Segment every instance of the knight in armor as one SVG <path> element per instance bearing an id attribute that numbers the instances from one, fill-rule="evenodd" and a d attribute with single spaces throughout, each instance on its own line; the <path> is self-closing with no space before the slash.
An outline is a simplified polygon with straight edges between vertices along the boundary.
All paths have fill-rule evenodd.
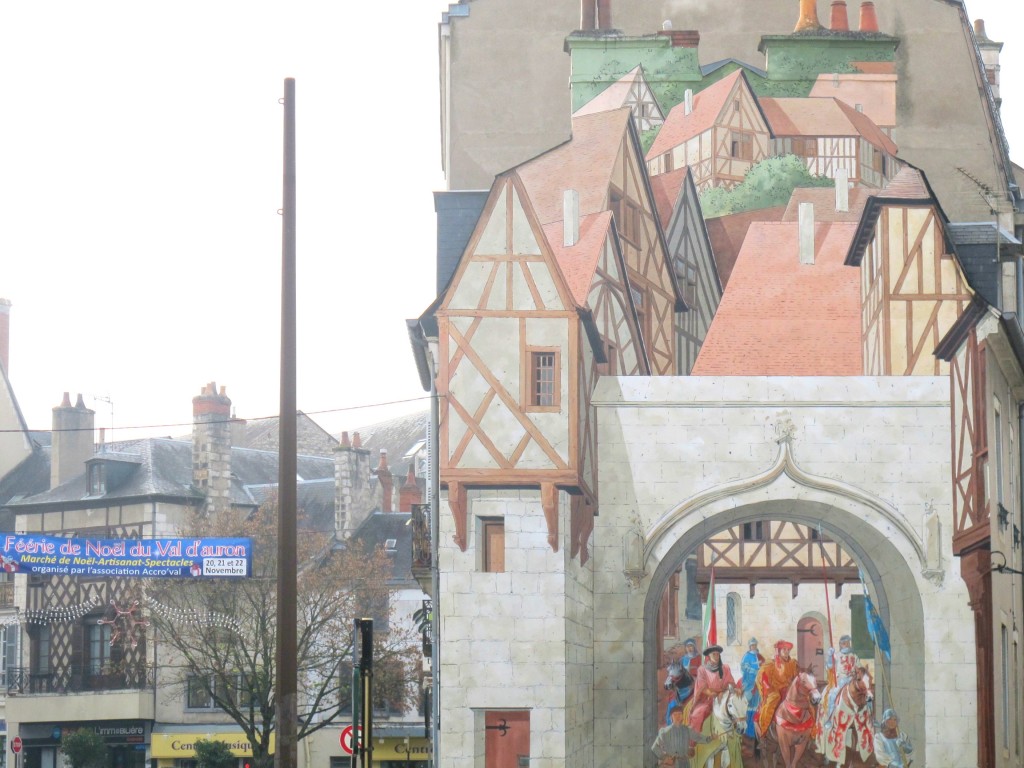
<path id="1" fill-rule="evenodd" d="M 912 753 L 912 746 L 909 738 L 906 733 L 899 731 L 898 724 L 898 719 L 894 709 L 885 709 L 881 723 L 876 724 L 874 737 L 875 757 L 879 765 L 885 768 L 909 768 L 911 761 L 908 756 Z"/>
<path id="2" fill-rule="evenodd" d="M 835 686 L 829 691 L 827 717 L 831 718 L 838 695 L 842 688 L 853 680 L 860 659 L 852 650 L 852 639 L 850 635 L 845 634 L 840 637 L 838 650 L 830 647 L 826 661 L 826 672 L 834 671 L 836 681 Z"/>

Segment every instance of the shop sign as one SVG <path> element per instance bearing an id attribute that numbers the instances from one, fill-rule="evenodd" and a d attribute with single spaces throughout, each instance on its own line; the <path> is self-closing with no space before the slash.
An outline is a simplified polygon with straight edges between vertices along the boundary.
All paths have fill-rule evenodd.
<path id="1" fill-rule="evenodd" d="M 195 759 L 195 743 L 200 740 L 219 741 L 225 743 L 235 757 L 252 757 L 251 744 L 241 732 L 218 733 L 214 732 L 204 733 L 152 733 L 151 738 L 151 755 L 155 758 Z M 271 734 L 270 753 L 274 753 L 275 741 L 275 734 Z"/>

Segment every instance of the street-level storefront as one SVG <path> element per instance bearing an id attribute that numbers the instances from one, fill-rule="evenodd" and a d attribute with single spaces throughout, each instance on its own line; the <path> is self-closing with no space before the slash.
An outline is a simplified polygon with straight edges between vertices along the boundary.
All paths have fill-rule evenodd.
<path id="1" fill-rule="evenodd" d="M 23 758 L 21 768 L 55 768 L 59 765 L 58 752 L 61 739 L 65 733 L 83 728 L 92 729 L 104 739 L 109 751 L 109 768 L 146 768 L 146 753 L 151 733 L 151 722 L 144 720 L 119 720 L 115 721 L 93 721 L 41 723 L 21 723 L 18 730 L 23 742 Z"/>
<path id="2" fill-rule="evenodd" d="M 195 742 L 201 739 L 224 742 L 238 761 L 238 768 L 243 768 L 252 756 L 251 745 L 243 732 L 235 726 L 223 723 L 215 724 L 191 725 L 157 724 L 151 737 L 150 756 L 154 759 L 153 768 L 193 768 L 196 759 Z M 270 747 L 272 753 L 275 746 L 275 739 L 272 733 Z"/>
<path id="3" fill-rule="evenodd" d="M 373 736 L 372 768 L 431 768 L 431 748 L 429 740 L 423 736 L 424 730 L 421 723 L 380 723 L 375 726 Z M 299 765 L 311 768 L 350 768 L 351 756 L 343 747 L 343 732 L 347 726 L 332 726 L 312 734 L 299 747 Z"/>

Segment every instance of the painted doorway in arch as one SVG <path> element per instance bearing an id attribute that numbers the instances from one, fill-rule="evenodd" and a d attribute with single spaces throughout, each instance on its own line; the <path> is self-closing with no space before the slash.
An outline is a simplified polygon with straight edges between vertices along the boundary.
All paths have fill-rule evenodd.
<path id="1" fill-rule="evenodd" d="M 805 616 L 798 621 L 797 628 L 797 658 L 799 667 L 803 670 L 809 671 L 814 675 L 820 686 L 825 682 L 825 639 L 821 621 L 812 616 Z"/>
<path id="2" fill-rule="evenodd" d="M 518 768 L 529 765 L 530 743 L 530 714 L 528 710 L 492 710 L 485 713 L 485 768 Z"/>

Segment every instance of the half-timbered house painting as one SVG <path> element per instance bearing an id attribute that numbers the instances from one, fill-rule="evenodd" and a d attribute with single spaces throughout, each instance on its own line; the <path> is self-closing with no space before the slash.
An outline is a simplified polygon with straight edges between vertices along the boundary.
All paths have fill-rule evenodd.
<path id="1" fill-rule="evenodd" d="M 872 66 L 875 71 L 868 73 L 835 73 L 819 74 L 809 94 L 810 98 L 835 98 L 857 111 L 861 112 L 879 127 L 889 137 L 897 124 L 897 95 L 898 77 L 895 72 L 895 65 L 879 61 Z"/>
<path id="2" fill-rule="evenodd" d="M 769 155 L 770 129 L 742 69 L 737 71 L 695 94 L 689 91 L 683 101 L 672 109 L 647 155 L 647 166 L 652 176 L 672 171 L 684 167 L 689 167 L 698 191 L 718 186 L 731 187 L 743 180 L 750 167 Z"/>
<path id="3" fill-rule="evenodd" d="M 722 296 L 722 286 L 693 178 L 687 167 L 651 178 L 660 220 L 664 229 L 671 259 L 688 311 L 677 315 L 677 356 L 679 373 L 688 374 L 691 370 Z"/>
<path id="4" fill-rule="evenodd" d="M 835 178 L 839 170 L 845 170 L 851 182 L 878 188 L 895 175 L 897 147 L 894 142 L 861 111 L 835 98 L 761 98 L 760 103 L 773 136 L 772 155 L 793 154 L 804 159 L 811 175 Z"/>
<path id="5" fill-rule="evenodd" d="M 574 118 L 598 112 L 614 110 L 624 107 L 629 107 L 638 128 L 641 132 L 663 125 L 665 118 L 663 111 L 646 80 L 642 64 L 637 66 L 597 96 L 574 112 Z"/>
<path id="6" fill-rule="evenodd" d="M 856 240 L 846 263 L 861 267 L 864 368 L 867 375 L 938 375 L 947 373 L 948 366 L 932 353 L 971 302 L 973 295 L 944 230 L 945 217 L 932 195 L 921 172 L 906 166 L 885 190 L 871 197 L 865 209 Z"/>
<path id="7" fill-rule="evenodd" d="M 578 189 L 580 216 L 610 209 L 627 269 L 629 284 L 652 374 L 669 375 L 676 373 L 674 329 L 676 312 L 686 310 L 671 266 L 650 183 L 645 171 L 638 135 L 629 108 L 574 118 L 572 140 L 521 166 L 518 171 L 528 189 L 540 223 L 545 224 L 563 219 L 563 189 Z"/>

